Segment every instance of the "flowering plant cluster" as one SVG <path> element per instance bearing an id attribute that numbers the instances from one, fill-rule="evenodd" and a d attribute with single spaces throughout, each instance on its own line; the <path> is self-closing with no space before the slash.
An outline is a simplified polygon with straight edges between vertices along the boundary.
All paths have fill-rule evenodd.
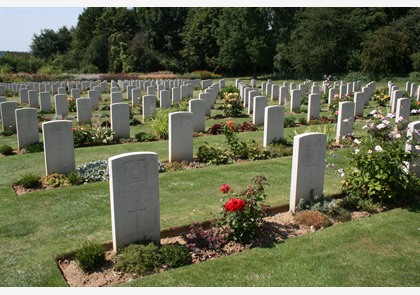
<path id="1" fill-rule="evenodd" d="M 372 99 L 375 101 L 377 101 L 379 106 L 386 106 L 386 104 L 390 102 L 390 97 L 389 92 L 387 86 L 386 88 L 376 89 L 373 94 Z"/>
<path id="2" fill-rule="evenodd" d="M 417 194 L 419 189 L 419 179 L 410 173 L 408 169 L 408 163 L 412 163 L 418 154 L 406 150 L 406 144 L 409 143 L 416 147 L 420 144 L 412 141 L 419 141 L 413 137 L 407 137 L 406 122 L 392 114 L 383 115 L 378 108 L 370 113 L 371 118 L 363 128 L 367 130 L 368 134 L 365 138 L 353 140 L 355 147 L 351 154 L 351 160 L 349 168 L 343 175 L 345 177 L 342 187 L 343 191 L 348 195 L 361 199 L 369 199 L 376 203 L 384 205 L 390 204 L 394 205 L 398 204 L 402 201 Z"/>
<path id="3" fill-rule="evenodd" d="M 70 96 L 67 99 L 68 104 L 68 108 L 70 112 L 75 112 L 76 110 L 76 99 L 74 97 Z"/>
<path id="4" fill-rule="evenodd" d="M 109 144 L 116 142 L 116 138 L 114 136 L 115 132 L 112 129 L 104 127 L 93 127 L 89 125 L 81 125 L 72 129 L 73 131 L 74 145 L 75 147 L 90 146 Z"/>
<path id="5" fill-rule="evenodd" d="M 257 236 L 263 223 L 263 218 L 268 207 L 259 203 L 267 198 L 264 190 L 264 186 L 267 185 L 265 176 L 257 176 L 252 179 L 254 185 L 248 185 L 246 189 L 241 192 L 239 196 L 231 189 L 229 185 L 224 184 L 220 187 L 220 191 L 228 198 L 227 202 L 223 197 L 224 204 L 222 207 L 222 219 L 218 221 L 218 226 L 226 230 L 229 235 L 229 239 L 242 243 L 247 243 Z"/>
<path id="6" fill-rule="evenodd" d="M 340 102 L 349 101 L 353 101 L 353 99 L 350 95 L 346 94 L 342 97 L 339 96 L 339 94 L 336 94 L 330 102 L 329 107 L 330 114 L 336 119 L 338 118 L 338 114 L 339 104 Z"/>
<path id="7" fill-rule="evenodd" d="M 230 117 L 239 117 L 243 115 L 244 108 L 242 104 L 241 99 L 238 93 L 234 92 L 236 93 L 226 93 L 224 94 L 223 105 L 222 104 L 221 108 L 223 111 L 225 116 Z"/>

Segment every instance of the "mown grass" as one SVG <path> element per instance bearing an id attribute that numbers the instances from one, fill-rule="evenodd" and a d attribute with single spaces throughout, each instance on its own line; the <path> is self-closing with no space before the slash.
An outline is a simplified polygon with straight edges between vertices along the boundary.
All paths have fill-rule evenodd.
<path id="1" fill-rule="evenodd" d="M 256 249 L 237 255 L 186 267 L 134 281 L 129 286 L 419 286 L 418 233 L 413 228 L 420 221 L 417 208 L 398 209 L 366 219 L 337 226 L 264 249 Z M 111 220 L 108 182 L 101 182 L 30 193 L 16 197 L 11 185 L 26 173 L 45 174 L 44 153 L 35 153 L 0 157 L 0 262 L 0 286 L 67 286 L 55 262 L 54 257 L 74 250 L 87 240 L 103 243 L 111 242 Z M 222 183 L 228 183 L 237 193 L 249 183 L 252 176 L 264 174 L 269 182 L 267 204 L 274 206 L 289 204 L 291 165 L 292 156 L 275 159 L 201 168 L 192 170 L 163 173 L 159 174 L 161 210 L 161 230 L 218 217 L 221 205 L 219 188 Z M 134 151 L 152 151 L 158 153 L 160 162 L 168 160 L 168 141 L 119 144 L 75 149 L 76 165 Z M 340 192 L 340 176 L 335 169 L 326 169 L 325 182 L 325 194 L 334 194 Z M 327 162 L 335 163 L 337 169 L 348 165 L 348 155 L 345 149 L 327 152 Z M 194 138 L 194 151 L 206 141 L 212 144 L 223 144 L 224 136 L 205 136 Z M 295 134 L 324 127 L 320 125 L 285 129 L 285 137 L 291 142 Z M 253 139 L 262 144 L 263 131 L 261 127 L 259 131 L 239 133 L 240 140 Z M 7 143 L 17 148 L 16 136 L 0 137 L 0 145 Z M 147 123 L 131 128 L 132 135 L 148 128 Z M 363 134 L 363 122 L 358 122 L 355 127 L 355 133 Z M 208 119 L 205 127 L 210 126 L 219 120 Z M 250 118 L 240 118 L 234 122 L 250 121 Z"/>

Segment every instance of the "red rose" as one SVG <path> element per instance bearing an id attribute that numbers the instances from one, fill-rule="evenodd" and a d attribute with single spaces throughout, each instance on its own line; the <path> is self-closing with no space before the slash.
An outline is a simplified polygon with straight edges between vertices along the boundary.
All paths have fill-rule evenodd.
<path id="1" fill-rule="evenodd" d="M 72 130 L 74 132 L 76 132 L 77 129 L 73 127 Z"/>
<path id="2" fill-rule="evenodd" d="M 230 190 L 230 186 L 226 184 L 224 184 L 220 187 L 220 191 L 224 194 L 227 194 Z"/>
<path id="3" fill-rule="evenodd" d="M 245 206 L 245 202 L 242 199 L 232 198 L 230 200 L 225 203 L 225 205 L 224 205 L 226 210 L 231 212 L 234 211 L 241 211 L 243 210 Z"/>
<path id="4" fill-rule="evenodd" d="M 339 111 L 336 111 L 336 115 L 340 114 L 339 113 Z"/>
<path id="5" fill-rule="evenodd" d="M 231 121 L 227 121 L 226 125 L 229 125 L 234 124 L 233 121 L 229 120 Z"/>

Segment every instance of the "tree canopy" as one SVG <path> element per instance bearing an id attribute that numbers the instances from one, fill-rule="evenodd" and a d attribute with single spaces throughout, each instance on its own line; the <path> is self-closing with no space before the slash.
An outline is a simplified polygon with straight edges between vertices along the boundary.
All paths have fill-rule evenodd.
<path id="1" fill-rule="evenodd" d="M 55 31 L 46 27 L 38 34 L 34 34 L 30 48 L 34 63 L 68 72 L 92 72 L 111 73 L 146 72 L 164 70 L 182 73 L 198 70 L 208 70 L 227 75 L 248 75 L 275 74 L 292 77 L 319 78 L 326 74 L 336 75 L 351 72 L 361 72 L 375 78 L 381 75 L 409 73 L 420 68 L 420 7 L 399 7 L 301 7 L 156 7 L 88 7 L 79 15 L 76 27 L 70 29 L 63 27 Z M 13 71 L 17 68 L 15 58 L 0 56 L 1 71 Z M 28 70 L 35 71 L 33 66 Z"/>

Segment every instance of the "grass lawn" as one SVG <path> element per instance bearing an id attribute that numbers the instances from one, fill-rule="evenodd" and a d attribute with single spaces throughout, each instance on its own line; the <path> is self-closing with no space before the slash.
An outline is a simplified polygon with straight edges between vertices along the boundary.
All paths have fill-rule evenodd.
<path id="1" fill-rule="evenodd" d="M 269 248 L 257 248 L 243 253 L 174 270 L 133 281 L 128 286 L 314 286 L 350 286 L 407 287 L 420 286 L 420 242 L 419 229 L 420 224 L 419 205 L 408 208 L 397 209 L 364 219 L 346 223 L 293 239 Z M 36 287 L 67 286 L 55 262 L 54 257 L 74 250 L 87 240 L 103 243 L 112 241 L 108 181 L 54 189 L 16 196 L 11 185 L 27 172 L 42 176 L 45 172 L 43 152 L 0 157 L 0 287 Z M 219 215 L 221 205 L 219 187 L 226 182 L 237 192 L 245 188 L 253 176 L 262 174 L 267 177 L 269 185 L 266 190 L 268 197 L 266 203 L 272 206 L 287 205 L 289 201 L 292 156 L 273 159 L 239 163 L 159 174 L 161 222 L 161 230 L 194 222 L 208 220 Z M 76 166 L 127 152 L 142 151 L 152 151 L 157 153 L 160 161 L 168 161 L 168 141 L 155 141 L 80 148 L 75 148 Z M 326 169 L 324 193 L 328 195 L 339 193 L 341 179 L 337 169 L 345 167 L 349 161 L 347 148 L 327 152 L 327 162 L 336 164 L 336 169 Z M 326 125 L 285 128 L 285 138 L 291 142 L 295 134 L 311 131 L 321 131 Z M 205 142 L 212 144 L 223 144 L 224 136 L 194 137 L 194 153 Z M 262 144 L 263 132 L 261 127 L 259 131 L 240 133 L 239 139 L 253 139 Z M 0 145 L 7 144 L 17 148 L 16 136 L 0 136 Z M 131 128 L 131 134 L 150 129 L 147 123 Z M 355 124 L 355 134 L 363 135 L 364 121 Z M 206 128 L 219 121 L 225 122 L 229 119 L 216 120 L 207 119 Z M 235 122 L 251 121 L 251 118 L 239 118 Z M 293 116 L 307 116 L 304 112 Z M 365 109 L 366 113 L 372 110 L 372 106 Z M 412 117 L 413 122 L 420 117 Z"/>

